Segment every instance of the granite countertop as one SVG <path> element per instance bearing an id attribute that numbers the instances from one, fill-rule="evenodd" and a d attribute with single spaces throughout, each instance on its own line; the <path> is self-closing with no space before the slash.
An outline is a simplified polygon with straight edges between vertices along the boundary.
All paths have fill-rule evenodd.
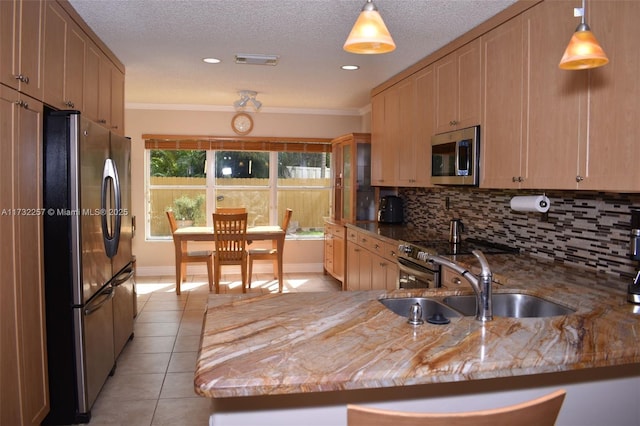
<path id="1" fill-rule="evenodd" d="M 376 300 L 382 297 L 400 297 L 408 295 L 440 296 L 463 293 L 473 294 L 470 289 L 450 290 L 443 289 L 313 293 L 223 295 L 210 297 L 195 374 L 195 390 L 199 395 L 214 398 L 376 388 L 506 377 L 640 363 L 640 307 L 626 303 L 625 282 L 604 274 L 590 273 L 520 255 L 497 255 L 490 258 L 495 275 L 494 293 L 516 291 L 540 296 L 575 309 L 575 313 L 568 316 L 518 319 L 496 317 L 485 325 L 471 317 L 452 318 L 450 324 L 411 326 Z M 459 256 L 455 260 L 474 268 L 478 265 L 473 256 Z"/>

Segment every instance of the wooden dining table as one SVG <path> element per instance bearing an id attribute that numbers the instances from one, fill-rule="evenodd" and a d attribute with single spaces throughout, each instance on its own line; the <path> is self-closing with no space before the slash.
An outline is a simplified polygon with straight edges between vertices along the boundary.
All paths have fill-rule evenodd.
<path id="1" fill-rule="evenodd" d="M 249 244 L 254 241 L 260 241 L 269 240 L 275 243 L 277 250 L 278 284 L 280 294 L 283 290 L 283 254 L 286 232 L 279 226 L 255 226 L 247 228 L 247 240 Z M 176 230 L 173 235 L 176 247 L 181 247 L 190 241 L 214 241 L 213 227 L 184 227 Z M 180 295 L 180 268 L 182 257 L 182 250 L 175 250 L 176 274 L 176 293 Z"/>

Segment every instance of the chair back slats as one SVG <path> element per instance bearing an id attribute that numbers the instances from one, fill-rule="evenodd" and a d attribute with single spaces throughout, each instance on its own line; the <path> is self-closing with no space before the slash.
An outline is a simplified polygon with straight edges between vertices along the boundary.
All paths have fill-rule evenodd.
<path id="1" fill-rule="evenodd" d="M 214 239 L 216 246 L 216 253 L 217 259 L 223 262 L 240 261 L 246 256 L 246 245 L 247 213 L 231 214 L 223 214 L 213 213 L 213 219 Z"/>

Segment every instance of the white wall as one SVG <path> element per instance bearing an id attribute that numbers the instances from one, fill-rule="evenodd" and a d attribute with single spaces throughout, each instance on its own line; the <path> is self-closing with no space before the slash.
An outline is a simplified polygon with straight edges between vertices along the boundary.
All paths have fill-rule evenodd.
<path id="1" fill-rule="evenodd" d="M 143 134 L 234 136 L 230 124 L 234 111 L 207 110 L 194 108 L 188 110 L 179 106 L 172 110 L 166 109 L 150 109 L 129 104 L 125 111 L 126 135 L 132 138 L 132 214 L 136 216 L 137 229 L 133 244 L 133 251 L 137 259 L 137 272 L 141 275 L 171 275 L 175 273 L 174 250 L 172 241 L 146 241 L 145 199 L 144 186 L 144 145 Z M 254 128 L 250 136 L 309 137 L 333 138 L 350 132 L 368 132 L 370 127 L 370 114 L 367 110 L 361 115 L 334 114 L 330 112 L 301 114 L 294 111 L 250 113 L 254 120 Z M 322 272 L 323 245 L 321 240 L 309 241 L 287 240 L 284 256 L 284 272 Z M 189 272 L 200 272 L 200 265 L 196 265 Z M 262 271 L 261 265 L 256 264 L 256 272 Z M 263 268 L 271 268 L 265 264 Z"/>

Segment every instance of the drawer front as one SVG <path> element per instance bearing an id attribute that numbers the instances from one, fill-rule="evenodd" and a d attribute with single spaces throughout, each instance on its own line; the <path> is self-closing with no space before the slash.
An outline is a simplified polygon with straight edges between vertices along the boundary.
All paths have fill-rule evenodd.
<path id="1" fill-rule="evenodd" d="M 385 246 L 383 256 L 386 259 L 390 261 L 395 262 L 397 261 L 397 255 L 398 245 L 397 243 L 393 243 L 385 242 Z"/>
<path id="2" fill-rule="evenodd" d="M 369 246 L 370 251 L 382 257 L 385 257 L 386 249 L 386 243 L 383 241 L 376 238 L 370 238 L 368 248 Z"/>
<path id="3" fill-rule="evenodd" d="M 360 233 L 354 230 L 350 229 L 348 229 L 347 232 L 347 240 L 357 244 L 360 244 L 359 239 Z"/>

